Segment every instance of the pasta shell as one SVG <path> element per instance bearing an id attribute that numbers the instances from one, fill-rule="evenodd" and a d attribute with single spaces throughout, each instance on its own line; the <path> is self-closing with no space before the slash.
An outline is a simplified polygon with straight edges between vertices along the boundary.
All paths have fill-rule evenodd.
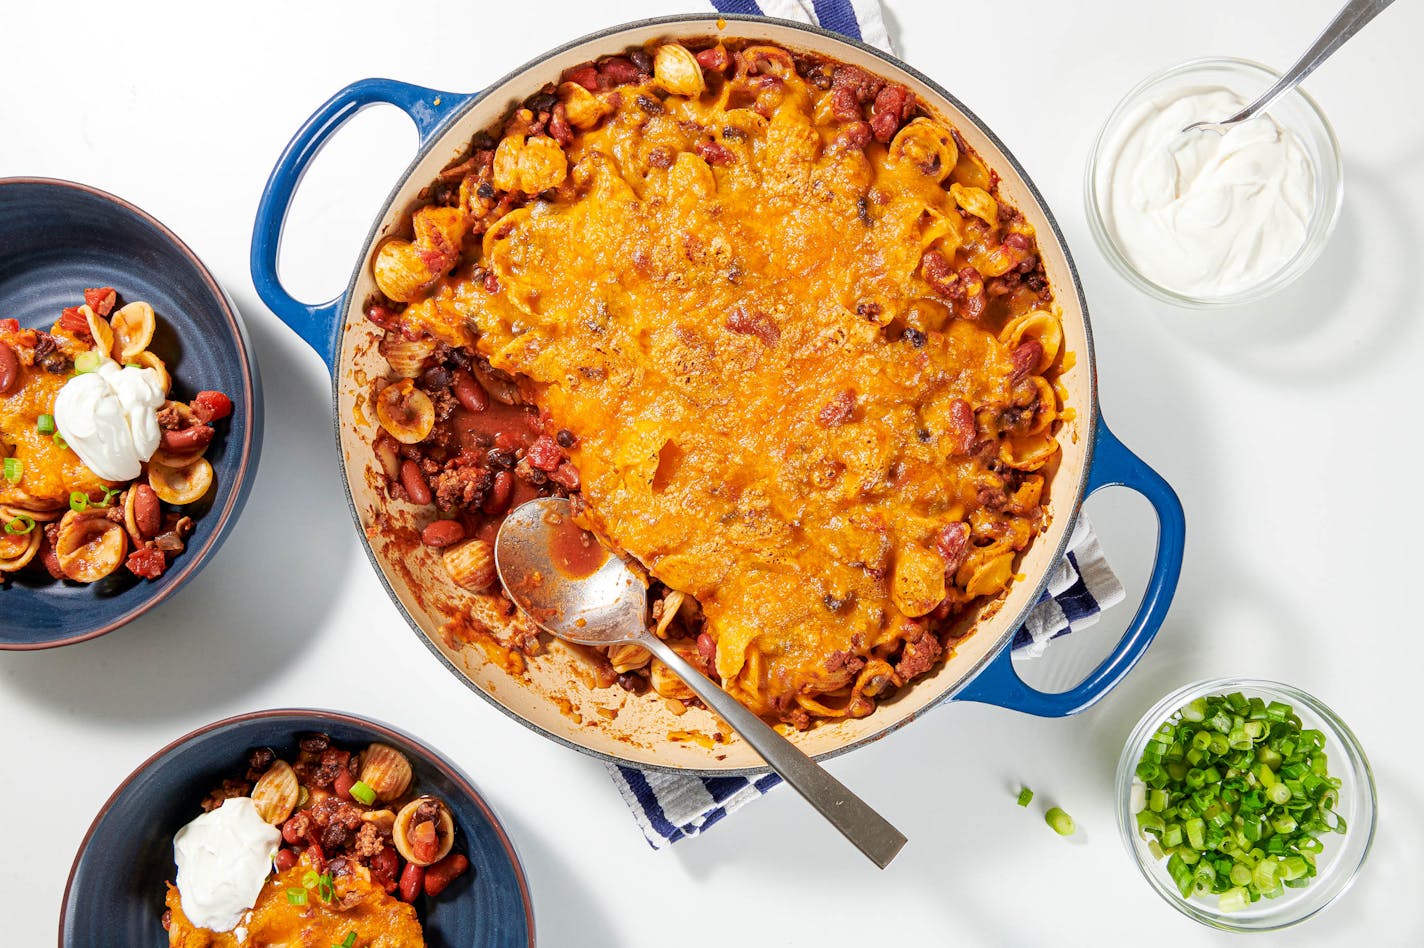
<path id="1" fill-rule="evenodd" d="M 166 397 L 171 389 L 171 377 L 162 360 L 152 352 L 145 350 L 124 361 L 153 370 L 159 377 L 161 387 Z"/>
<path id="2" fill-rule="evenodd" d="M 957 205 L 966 212 L 979 218 L 992 226 L 997 224 L 998 203 L 985 189 L 960 184 L 956 182 L 950 185 L 950 193 Z"/>
<path id="3" fill-rule="evenodd" d="M 564 104 L 566 115 L 570 125 L 581 130 L 591 129 L 606 115 L 612 110 L 609 106 L 580 84 L 572 82 L 564 82 L 558 86 L 558 98 Z"/>
<path id="4" fill-rule="evenodd" d="M 114 341 L 114 334 L 108 321 L 98 315 L 86 304 L 80 307 L 80 311 L 86 318 L 90 334 L 95 342 L 94 349 L 107 358 L 111 357 Z"/>
<path id="5" fill-rule="evenodd" d="M 270 825 L 278 825 L 285 822 L 299 803 L 300 787 L 292 767 L 284 760 L 277 760 L 258 780 L 252 790 L 251 797 L 261 818 Z"/>
<path id="6" fill-rule="evenodd" d="M 129 363 L 149 346 L 154 334 L 156 322 L 153 307 L 146 302 L 136 301 L 126 305 L 110 317 L 110 324 L 113 331 L 113 344 L 114 358 L 121 363 Z"/>
<path id="7" fill-rule="evenodd" d="M 395 814 L 391 809 L 384 809 L 377 810 L 369 810 L 361 813 L 361 821 L 375 825 L 380 830 L 382 834 L 388 836 L 392 834 L 395 820 Z"/>
<path id="8" fill-rule="evenodd" d="M 162 501 L 175 505 L 182 505 L 192 503 L 202 498 L 212 485 L 214 477 L 212 467 L 206 459 L 200 458 L 185 467 L 171 467 L 158 461 L 150 461 L 148 472 L 149 484 Z"/>
<path id="9" fill-rule="evenodd" d="M 390 801 L 400 798 L 409 788 L 413 778 L 412 768 L 405 755 L 391 746 L 379 742 L 370 744 L 363 756 L 358 780 L 370 787 L 379 801 Z"/>
<path id="10" fill-rule="evenodd" d="M 691 700 L 695 696 L 693 691 L 674 673 L 661 661 L 653 659 L 649 668 L 649 677 L 651 685 L 655 692 L 665 698 L 671 698 L 683 701 Z"/>
<path id="11" fill-rule="evenodd" d="M 378 393 L 375 398 L 377 418 L 382 428 L 398 441 L 405 444 L 415 444 L 429 436 L 435 422 L 435 413 L 433 404 L 427 395 L 415 387 L 411 379 L 407 378 L 387 386 Z"/>
<path id="12" fill-rule="evenodd" d="M 1012 568 L 1014 553 L 1010 550 L 986 560 L 973 571 L 966 585 L 966 593 L 971 596 L 984 596 L 997 594 L 1004 588 L 1012 577 Z"/>
<path id="13" fill-rule="evenodd" d="M 929 613 L 944 599 L 946 588 L 944 559 L 936 553 L 914 543 L 901 547 L 896 557 L 892 577 L 891 598 L 897 608 L 905 615 L 913 618 Z"/>
<path id="14" fill-rule="evenodd" d="M 429 337 L 411 340 L 398 333 L 387 332 L 382 338 L 378 346 L 379 351 L 385 358 L 396 375 L 402 378 L 416 378 L 423 372 L 436 347 L 436 341 Z"/>
<path id="15" fill-rule="evenodd" d="M 373 274 L 378 287 L 391 300 L 410 303 L 420 301 L 435 277 L 414 244 L 403 240 L 391 240 L 382 245 L 378 252 L 373 268 Z"/>
<path id="16" fill-rule="evenodd" d="M 691 52 L 679 44 L 665 44 L 658 49 L 655 55 L 653 66 L 655 83 L 670 93 L 690 97 L 700 96 L 706 87 L 701 67 Z"/>
<path id="17" fill-rule="evenodd" d="M 1000 446 L 999 458 L 1005 465 L 1020 470 L 1032 471 L 1043 467 L 1059 448 L 1058 442 L 1051 434 L 1039 432 L 1039 434 L 1005 440 Z"/>
<path id="18" fill-rule="evenodd" d="M 80 513 L 71 511 L 61 519 L 55 550 L 61 568 L 67 577 L 77 582 L 92 583 L 109 575 L 120 566 L 127 551 L 128 541 L 123 527 L 107 519 L 103 510 Z"/>
<path id="19" fill-rule="evenodd" d="M 478 593 L 488 588 L 495 582 L 496 572 L 492 546 L 484 539 L 474 539 L 448 547 L 442 554 L 444 564 L 452 580 L 463 588 Z"/>
<path id="20" fill-rule="evenodd" d="M 427 866 L 442 859 L 451 850 L 454 840 L 454 823 L 448 808 L 437 798 L 426 796 L 411 801 L 397 813 L 392 829 L 392 837 L 398 853 L 409 862 L 419 866 Z M 438 808 L 438 813 L 433 823 L 435 838 L 432 847 L 427 835 L 429 831 L 419 828 L 432 820 L 415 825 L 414 818 L 424 803 L 434 803 Z"/>
<path id="21" fill-rule="evenodd" d="M 943 180 L 953 169 L 958 159 L 958 150 L 947 128 L 922 116 L 913 120 L 904 126 L 895 136 L 890 145 L 888 162 L 895 166 L 904 165 L 936 180 Z"/>
<path id="22" fill-rule="evenodd" d="M 622 674 L 646 666 L 652 659 L 651 653 L 645 648 L 636 644 L 627 643 L 611 646 L 608 651 L 608 658 L 615 672 Z"/>
<path id="23" fill-rule="evenodd" d="M 384 474 L 392 482 L 396 481 L 399 476 L 401 461 L 395 441 L 388 436 L 381 435 L 376 438 L 373 447 L 374 452 Z"/>
<path id="24" fill-rule="evenodd" d="M 11 534 L 0 532 L 0 574 L 17 571 L 32 561 L 40 546 L 43 534 L 37 523 L 27 534 Z M 0 525 L 13 521 L 16 517 L 0 515 Z"/>
<path id="25" fill-rule="evenodd" d="M 1035 310 L 1017 317 L 1006 324 L 1000 333 L 999 340 L 1011 350 L 1016 348 L 1026 340 L 1034 339 L 1039 342 L 1043 350 L 1038 363 L 1032 370 L 1032 374 L 1042 374 L 1052 365 L 1062 346 L 1063 335 L 1061 324 L 1056 316 L 1043 310 Z"/>

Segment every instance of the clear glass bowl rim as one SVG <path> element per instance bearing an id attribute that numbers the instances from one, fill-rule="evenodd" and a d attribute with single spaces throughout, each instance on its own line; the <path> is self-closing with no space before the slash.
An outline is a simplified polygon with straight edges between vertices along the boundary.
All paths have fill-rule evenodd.
<path id="1" fill-rule="evenodd" d="M 1264 299 L 1290 284 L 1310 267 L 1323 251 L 1338 222 L 1344 195 L 1344 169 L 1339 143 L 1332 126 L 1317 102 L 1299 85 L 1286 96 L 1299 96 L 1317 120 L 1328 146 L 1327 153 L 1334 175 L 1335 185 L 1326 207 L 1320 209 L 1310 223 L 1306 242 L 1293 258 L 1263 282 L 1234 294 L 1218 297 L 1197 297 L 1167 288 L 1144 276 L 1124 255 L 1107 229 L 1097 198 L 1097 171 L 1108 131 L 1130 106 L 1148 89 L 1177 75 L 1199 69 L 1214 67 L 1259 73 L 1274 83 L 1282 74 L 1257 61 L 1236 57 L 1201 57 L 1186 61 L 1150 75 L 1138 83 L 1118 101 L 1098 130 L 1086 166 L 1084 184 L 1085 213 L 1095 241 L 1114 268 L 1140 290 L 1157 299 L 1178 305 L 1204 309 L 1227 307 Z M 1325 224 L 1316 226 L 1323 213 Z"/>
<path id="2" fill-rule="evenodd" d="M 1377 821 L 1377 797 L 1374 777 L 1367 757 L 1355 734 L 1335 712 L 1312 695 L 1296 687 L 1275 680 L 1244 677 L 1223 677 L 1192 682 L 1166 695 L 1145 712 L 1128 737 L 1117 767 L 1115 806 L 1120 837 L 1145 880 L 1166 901 L 1188 917 L 1216 929 L 1237 932 L 1275 931 L 1300 923 L 1329 907 L 1348 891 L 1371 852 Z M 1323 902 L 1297 914 L 1289 910 L 1301 908 L 1300 904 L 1282 903 L 1279 913 L 1256 917 L 1251 924 L 1236 923 L 1232 914 L 1218 911 L 1208 903 L 1182 897 L 1155 873 L 1157 861 L 1150 860 L 1139 846 L 1131 804 L 1131 787 L 1137 763 L 1148 739 L 1162 723 L 1193 698 L 1214 694 L 1225 694 L 1240 690 L 1264 692 L 1303 706 L 1324 725 L 1328 736 L 1349 754 L 1330 754 L 1332 770 L 1355 759 L 1359 765 L 1350 764 L 1357 802 L 1369 817 L 1365 826 L 1357 815 L 1349 832 L 1366 832 L 1366 840 L 1353 866 L 1336 861 L 1327 872 L 1348 874 L 1337 890 Z"/>

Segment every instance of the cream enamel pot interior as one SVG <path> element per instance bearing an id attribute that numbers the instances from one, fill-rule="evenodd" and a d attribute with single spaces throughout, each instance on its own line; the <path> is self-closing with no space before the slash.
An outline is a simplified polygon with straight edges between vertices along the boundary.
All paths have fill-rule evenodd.
<path id="1" fill-rule="evenodd" d="M 1075 356 L 1062 378 L 1070 419 L 1061 429 L 1062 459 L 1048 495 L 1051 524 L 1024 555 L 1019 580 L 950 659 L 863 719 L 823 724 L 793 738 L 810 755 L 826 758 L 876 739 L 947 699 L 980 701 L 1047 717 L 1078 713 L 1099 699 L 1130 670 L 1152 639 L 1168 610 L 1180 569 L 1185 530 L 1182 509 L 1170 486 L 1121 444 L 1103 424 L 1098 410 L 1092 341 L 1081 287 L 1059 230 L 1023 170 L 989 130 L 944 90 L 911 67 L 858 42 L 812 27 L 766 18 L 705 15 L 640 21 L 579 39 L 529 63 L 475 95 L 455 95 L 379 78 L 356 82 L 339 92 L 310 118 L 279 159 L 260 201 L 250 258 L 256 289 L 270 308 L 319 353 L 331 368 L 337 445 L 355 524 L 377 573 L 418 634 L 442 663 L 493 704 L 550 738 L 600 758 L 644 767 L 728 774 L 759 769 L 759 758 L 739 739 L 724 744 L 670 739 L 669 731 L 711 734 L 718 729 L 708 712 L 695 708 L 676 718 L 654 694 L 635 697 L 618 688 L 592 689 L 587 663 L 557 641 L 527 664 L 527 675 L 513 675 L 478 645 L 455 649 L 441 637 L 445 609 L 460 608 L 471 598 L 451 583 L 436 552 L 423 548 L 408 557 L 390 552 L 372 523 L 386 510 L 398 522 L 410 516 L 410 507 L 381 497 L 379 466 L 370 447 L 375 424 L 362 404 L 367 381 L 386 372 L 374 343 L 378 331 L 362 316 L 361 305 L 375 290 L 369 262 L 383 236 L 397 232 L 425 186 L 484 128 L 569 67 L 654 40 L 712 36 L 750 37 L 823 54 L 904 84 L 953 125 L 1001 177 L 1000 191 L 1033 223 L 1062 314 L 1066 350 Z M 1158 547 L 1146 594 L 1129 628 L 1108 657 L 1077 686 L 1058 695 L 1040 692 L 1024 684 L 1012 669 L 1009 644 L 1023 617 L 1043 591 L 1050 568 L 1063 553 L 1083 498 L 1108 484 L 1121 484 L 1144 494 L 1158 514 Z M 394 104 L 411 116 L 421 136 L 421 149 L 377 216 L 344 295 L 318 307 L 296 301 L 277 280 L 276 263 L 282 225 L 300 176 L 330 135 L 361 108 L 376 103 Z"/>

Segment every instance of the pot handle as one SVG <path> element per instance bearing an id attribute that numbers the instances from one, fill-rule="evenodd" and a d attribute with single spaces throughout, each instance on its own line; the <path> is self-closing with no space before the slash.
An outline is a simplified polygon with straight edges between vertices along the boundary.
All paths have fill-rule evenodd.
<path id="1" fill-rule="evenodd" d="M 304 303 L 294 298 L 283 286 L 276 268 L 282 233 L 293 196 L 307 168 L 330 137 L 361 110 L 378 102 L 398 106 L 415 124 L 423 147 L 450 113 L 468 99 L 469 95 L 446 93 L 389 79 L 371 78 L 354 82 L 335 94 L 308 119 L 286 147 L 270 175 L 259 202 L 254 225 L 250 256 L 250 269 L 257 294 L 276 315 L 314 349 L 333 372 L 337 353 L 342 304 L 342 296 L 321 304 Z"/>
<path id="2" fill-rule="evenodd" d="M 1181 569 L 1185 537 L 1185 522 L 1182 504 L 1168 483 L 1120 442 L 1099 416 L 1095 447 L 1084 498 L 1106 486 L 1119 485 L 1139 492 L 1152 504 L 1158 518 L 1158 540 L 1152 571 L 1139 609 L 1111 654 L 1077 686 L 1063 693 L 1042 692 L 1024 683 L 1014 670 L 1010 647 L 1004 647 L 954 699 L 980 702 L 1045 717 L 1060 717 L 1079 713 L 1098 701 L 1130 671 L 1156 636 L 1172 602 Z"/>

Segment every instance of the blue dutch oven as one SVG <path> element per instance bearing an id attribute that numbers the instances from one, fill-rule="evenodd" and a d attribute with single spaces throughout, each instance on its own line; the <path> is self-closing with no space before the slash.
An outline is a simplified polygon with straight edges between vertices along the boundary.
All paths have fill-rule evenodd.
<path id="1" fill-rule="evenodd" d="M 498 707 L 552 739 L 607 760 L 649 768 L 721 774 L 753 772 L 765 766 L 741 741 L 709 747 L 666 739 L 670 729 L 698 730 L 698 709 L 674 720 L 657 700 L 628 697 L 614 721 L 599 715 L 595 690 L 582 686 L 587 667 L 560 643 L 529 663 L 527 674 L 516 677 L 466 640 L 440 631 L 452 614 L 471 613 L 476 625 L 489 617 L 450 583 L 435 553 L 391 544 L 384 525 L 409 517 L 409 509 L 382 496 L 380 472 L 370 446 L 375 426 L 365 410 L 366 381 L 387 371 L 374 345 L 378 331 L 362 317 L 362 304 L 375 290 L 370 264 L 379 245 L 419 203 L 419 192 L 467 146 L 474 133 L 498 122 L 507 108 L 575 65 L 654 40 L 724 36 L 760 39 L 854 64 L 905 85 L 953 124 L 1001 177 L 1000 189 L 1037 229 L 1042 255 L 1061 307 L 1066 346 L 1077 358 L 1061 379 L 1067 392 L 1062 457 L 1047 499 L 1053 522 L 1026 554 L 1018 571 L 1026 576 L 939 668 L 863 719 L 831 723 L 794 736 L 804 751 L 823 758 L 848 751 L 907 723 L 929 707 L 950 699 L 983 702 L 1042 716 L 1068 716 L 1091 706 L 1128 673 L 1153 639 L 1167 612 L 1180 572 L 1185 529 L 1181 505 L 1170 486 L 1111 434 L 1098 409 L 1094 355 L 1084 296 L 1060 231 L 1023 169 L 992 132 L 951 95 L 917 70 L 871 47 L 815 27 L 765 18 L 706 15 L 640 21 L 579 39 L 531 62 L 476 95 L 449 94 L 387 79 L 361 80 L 339 91 L 303 125 L 277 163 L 258 206 L 251 252 L 252 275 L 259 294 L 275 313 L 314 348 L 332 371 L 335 430 L 351 509 L 375 570 L 413 628 L 440 661 Z M 1023 617 L 1040 597 L 1051 569 L 1064 553 L 1083 499 L 1109 484 L 1129 487 L 1146 497 L 1157 513 L 1158 547 L 1146 593 L 1131 624 L 1108 656 L 1079 685 L 1063 693 L 1044 693 L 1024 683 L 1012 668 L 1010 642 Z M 346 292 L 325 304 L 311 305 L 295 300 L 280 284 L 276 264 L 283 223 L 298 181 L 323 144 L 360 109 L 379 103 L 394 105 L 410 116 L 420 134 L 420 151 L 392 192 L 369 233 Z"/>

